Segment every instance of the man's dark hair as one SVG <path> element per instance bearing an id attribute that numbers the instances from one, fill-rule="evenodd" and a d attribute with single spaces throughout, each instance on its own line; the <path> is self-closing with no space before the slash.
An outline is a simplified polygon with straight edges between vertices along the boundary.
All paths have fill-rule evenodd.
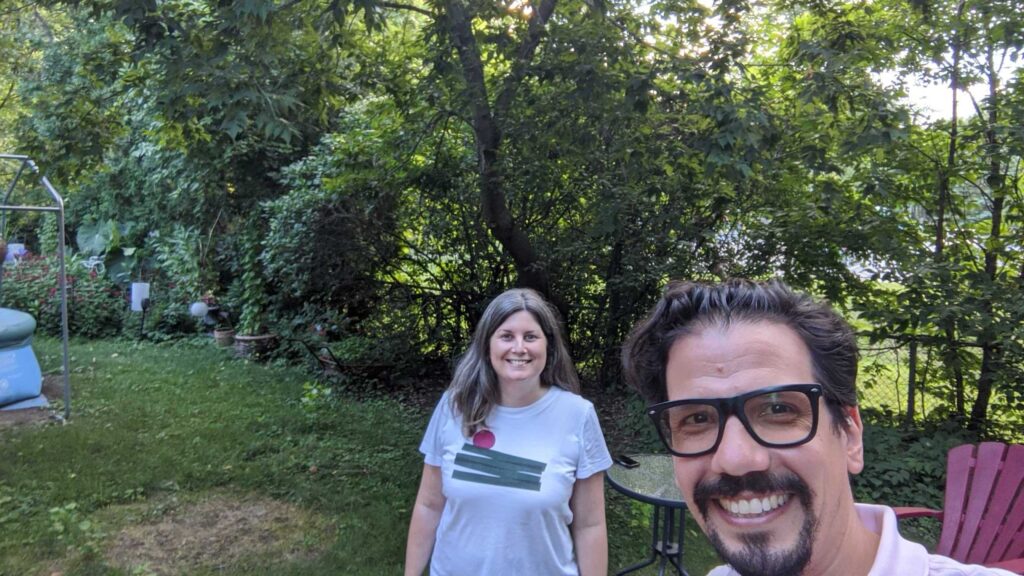
<path id="1" fill-rule="evenodd" d="M 647 403 L 652 404 L 667 400 L 665 371 L 669 349 L 678 338 L 696 333 L 706 328 L 740 323 L 771 322 L 789 327 L 797 333 L 810 352 L 813 373 L 817 383 L 822 385 L 824 398 L 832 416 L 834 430 L 846 429 L 848 424 L 843 407 L 857 406 L 856 381 L 859 354 L 855 334 L 847 322 L 827 304 L 795 292 L 780 281 L 757 282 L 743 279 L 733 279 L 717 284 L 686 282 L 672 282 L 648 316 L 635 327 L 624 344 L 622 352 L 623 371 L 627 383 L 638 391 Z"/>

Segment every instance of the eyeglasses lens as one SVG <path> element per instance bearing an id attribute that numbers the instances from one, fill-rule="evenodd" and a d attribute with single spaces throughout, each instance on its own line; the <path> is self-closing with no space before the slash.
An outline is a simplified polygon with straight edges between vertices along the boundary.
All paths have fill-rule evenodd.
<path id="1" fill-rule="evenodd" d="M 742 411 L 749 430 L 765 445 L 789 445 L 806 440 L 814 432 L 814 413 L 811 396 L 803 391 L 769 391 L 747 398 L 742 405 Z M 685 455 L 702 453 L 713 448 L 718 441 L 723 428 L 720 421 L 724 416 L 718 404 L 708 403 L 687 403 L 672 406 L 662 411 L 656 420 L 661 428 L 662 436 L 674 452 Z"/>

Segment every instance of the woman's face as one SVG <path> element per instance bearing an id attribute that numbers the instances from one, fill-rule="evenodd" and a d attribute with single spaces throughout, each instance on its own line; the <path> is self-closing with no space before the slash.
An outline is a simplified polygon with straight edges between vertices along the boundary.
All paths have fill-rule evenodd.
<path id="1" fill-rule="evenodd" d="M 501 386 L 525 384 L 540 386 L 540 376 L 546 365 L 547 349 L 547 340 L 541 327 L 532 313 L 524 310 L 512 314 L 494 331 L 489 340 L 489 355 L 492 367 Z"/>

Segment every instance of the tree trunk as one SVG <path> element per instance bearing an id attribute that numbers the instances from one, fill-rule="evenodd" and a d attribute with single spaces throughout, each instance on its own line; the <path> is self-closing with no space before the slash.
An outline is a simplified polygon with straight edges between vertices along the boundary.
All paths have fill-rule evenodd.
<path id="1" fill-rule="evenodd" d="M 945 215 L 949 202 L 951 179 L 956 167 L 958 139 L 958 116 L 957 111 L 959 83 L 959 69 L 962 52 L 962 36 L 958 25 L 954 35 L 952 55 L 951 80 L 952 108 L 950 123 L 950 136 L 945 166 L 939 168 L 938 194 L 934 256 L 935 263 L 940 265 L 945 262 L 944 246 L 945 242 Z M 960 421 L 964 419 L 966 414 L 964 380 L 956 339 L 955 319 L 949 317 L 940 324 L 946 339 L 944 358 L 953 379 L 955 398 L 955 409 Z M 951 291 L 949 282 L 943 282 L 944 299 L 946 303 L 953 302 L 954 296 Z M 957 21 L 961 26 L 965 2 L 961 1 L 957 7 Z"/>
<path id="2" fill-rule="evenodd" d="M 905 420 L 905 425 L 909 427 L 913 426 L 915 415 L 916 389 L 917 377 L 918 349 L 918 343 L 916 337 L 910 341 L 909 348 L 909 369 L 908 380 L 907 403 L 907 410 Z"/>
<path id="3" fill-rule="evenodd" d="M 987 286 L 982 286 L 980 291 L 983 295 L 982 308 L 990 323 L 995 324 L 995 306 L 993 300 L 997 279 L 1001 240 L 1002 214 L 1005 202 L 1005 192 L 1001 161 L 999 157 L 1000 142 L 996 131 L 999 101 L 998 84 L 999 80 L 995 68 L 992 42 L 987 47 L 987 60 L 989 93 L 987 123 L 985 134 L 986 144 L 985 150 L 988 157 L 988 171 L 986 182 L 991 194 L 989 239 L 984 246 L 984 276 Z M 983 430 L 987 423 L 987 410 L 998 368 L 999 346 L 998 338 L 992 328 L 981 332 L 978 343 L 982 349 L 982 361 L 977 386 L 977 395 L 971 411 L 968 427 L 972 430 Z"/>
<path id="4" fill-rule="evenodd" d="M 620 277 L 622 270 L 622 255 L 624 247 L 624 243 L 621 237 L 614 242 L 605 277 L 605 296 L 607 304 L 605 311 L 604 349 L 602 353 L 602 359 L 599 371 L 599 382 L 603 390 L 614 386 L 619 379 L 620 367 L 619 347 L 612 344 L 621 341 L 620 326 L 623 314 L 621 292 L 614 280 Z"/>
<path id="5" fill-rule="evenodd" d="M 516 89 L 524 76 L 556 3 L 552 0 L 542 2 L 531 16 L 528 32 L 517 51 L 517 59 L 503 82 L 501 91 L 492 110 L 487 90 L 483 65 L 476 39 L 473 33 L 471 16 L 461 0 L 449 0 L 444 4 L 450 38 L 458 56 L 471 112 L 470 124 L 475 135 L 482 216 L 488 228 L 515 264 L 519 285 L 537 290 L 552 302 L 562 314 L 563 319 L 568 319 L 567 306 L 552 292 L 549 271 L 545 262 L 539 257 L 528 236 L 514 218 L 508 206 L 500 157 L 502 138 L 500 123 L 513 103 Z"/>

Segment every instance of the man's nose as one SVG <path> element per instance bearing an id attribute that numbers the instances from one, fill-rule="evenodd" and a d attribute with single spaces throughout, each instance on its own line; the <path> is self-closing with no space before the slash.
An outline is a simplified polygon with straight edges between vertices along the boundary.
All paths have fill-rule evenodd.
<path id="1" fill-rule="evenodd" d="M 737 416 L 731 416 L 726 421 L 721 440 L 712 458 L 712 468 L 715 473 L 736 476 L 742 476 L 750 472 L 765 471 L 770 467 L 770 453 L 768 448 L 761 445 L 752 437 Z"/>

